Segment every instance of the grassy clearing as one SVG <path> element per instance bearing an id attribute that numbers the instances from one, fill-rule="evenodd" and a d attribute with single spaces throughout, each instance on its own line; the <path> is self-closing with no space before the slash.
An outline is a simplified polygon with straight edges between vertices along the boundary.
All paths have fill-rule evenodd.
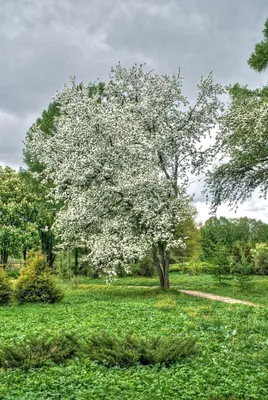
<path id="1" fill-rule="evenodd" d="M 170 283 L 173 288 L 176 289 L 196 290 L 219 295 L 226 296 L 258 303 L 259 304 L 268 305 L 268 276 L 257 276 L 253 277 L 253 281 L 254 285 L 252 289 L 248 291 L 242 292 L 239 290 L 234 280 L 229 280 L 220 286 L 212 275 L 202 275 L 190 276 L 186 274 L 178 273 L 170 273 Z M 148 286 L 150 287 L 159 285 L 157 276 L 152 278 L 136 277 L 117 278 L 110 286 Z M 83 285 L 103 285 L 107 286 L 105 279 L 76 278 L 73 282 L 74 287 L 83 287 Z"/>
<path id="2" fill-rule="evenodd" d="M 23 371 L 19 369 L 0 370 L 0 399 L 8 400 L 79 399 L 137 399 L 180 399 L 184 400 L 203 399 L 209 400 L 268 399 L 267 391 L 268 383 L 268 311 L 266 307 L 253 307 L 238 305 L 233 305 L 185 296 L 174 290 L 164 292 L 157 289 L 121 288 L 116 286 L 129 285 L 157 285 L 157 279 L 134 278 L 119 279 L 113 286 L 104 286 L 102 280 L 81 279 L 74 282 L 63 282 L 67 297 L 60 303 L 50 305 L 42 304 L 15 306 L 4 306 L 0 308 L 1 329 L 0 334 L 0 343 L 5 346 L 15 342 L 22 343 L 34 337 L 57 337 L 62 334 L 71 334 L 77 337 L 90 336 L 104 330 L 118 337 L 124 337 L 129 334 L 142 338 L 153 336 L 167 337 L 173 335 L 196 338 L 200 350 L 198 354 L 181 360 L 170 367 L 137 365 L 129 368 L 107 368 L 93 362 L 88 358 L 74 358 L 61 365 L 50 363 L 40 368 Z M 172 274 L 170 283 L 183 289 L 199 290 L 248 300 L 268 305 L 268 280 L 264 278 L 256 278 L 256 286 L 252 294 L 238 293 L 234 286 L 218 287 L 210 277 L 205 276 L 189 277 L 176 274 Z"/>

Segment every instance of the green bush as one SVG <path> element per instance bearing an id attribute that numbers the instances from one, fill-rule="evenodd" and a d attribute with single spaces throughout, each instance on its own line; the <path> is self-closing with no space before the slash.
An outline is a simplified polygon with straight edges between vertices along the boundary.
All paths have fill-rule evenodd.
<path id="1" fill-rule="evenodd" d="M 14 269 L 12 270 L 7 270 L 6 272 L 6 276 L 10 278 L 17 279 L 20 275 L 19 271 Z"/>
<path id="2" fill-rule="evenodd" d="M 10 283 L 2 267 L 0 267 L 0 305 L 7 304 L 8 304 L 11 298 L 12 294 L 12 288 Z"/>
<path id="3" fill-rule="evenodd" d="M 181 264 L 182 263 L 172 263 L 170 266 L 169 272 L 170 270 L 171 274 L 173 272 L 184 272 L 185 269 L 184 268 Z"/>
<path id="4" fill-rule="evenodd" d="M 266 243 L 256 243 L 256 248 L 252 250 L 252 252 L 254 263 L 256 273 L 262 275 L 268 275 L 268 244 Z"/>
<path id="5" fill-rule="evenodd" d="M 184 270 L 191 275 L 198 275 L 202 274 L 207 273 L 209 274 L 213 272 L 213 265 L 208 262 L 201 261 L 197 259 L 193 259 L 186 264 Z"/>
<path id="6" fill-rule="evenodd" d="M 150 256 L 147 256 L 137 263 L 131 264 L 130 267 L 131 271 L 131 275 L 137 276 L 152 277 L 155 275 L 156 268 L 155 267 L 153 260 Z"/>
<path id="7" fill-rule="evenodd" d="M 23 369 L 36 368 L 40 367 L 49 362 L 56 364 L 62 363 L 76 354 L 78 345 L 71 335 L 65 335 L 49 339 L 44 337 L 38 338 L 32 338 L 25 342 L 15 343 L 8 345 L 0 346 L 0 368 L 21 368 Z"/>
<path id="8" fill-rule="evenodd" d="M 56 284 L 55 280 L 48 267 L 46 261 L 45 257 L 42 253 L 38 252 L 39 253 L 31 253 L 28 258 L 26 264 L 25 268 L 21 272 L 21 274 L 16 284 L 15 291 L 15 296 L 19 303 L 34 302 L 38 302 L 53 303 L 58 301 L 62 299 L 63 295 L 62 291 L 60 289 Z"/>
<path id="9" fill-rule="evenodd" d="M 91 360 L 108 367 L 130 367 L 137 364 L 146 365 L 151 365 L 155 364 L 168 365 L 175 363 L 181 359 L 192 355 L 197 352 L 196 340 L 191 338 L 183 338 L 174 336 L 170 337 L 155 337 L 144 339 L 131 335 L 121 338 L 112 335 L 105 331 L 92 336 L 89 340 L 83 339 L 78 340 L 72 335 L 64 334 L 54 338 L 39 337 L 41 338 L 31 338 L 24 342 L 19 342 L 8 345 L 4 345 L 0 346 L 0 368 L 19 368 L 23 369 L 38 368 L 48 363 L 61 364 L 73 357 L 83 358 L 87 357 Z"/>
<path id="10" fill-rule="evenodd" d="M 88 353 L 89 358 L 98 363 L 103 364 L 109 367 L 119 366 L 120 367 L 129 367 L 139 363 L 143 365 L 159 364 L 168 365 L 180 360 L 182 358 L 190 356 L 197 352 L 196 340 L 192 338 L 170 337 L 155 337 L 143 339 L 130 335 L 123 339 L 113 336 L 106 332 L 101 333 L 90 338 L 86 352 Z"/>

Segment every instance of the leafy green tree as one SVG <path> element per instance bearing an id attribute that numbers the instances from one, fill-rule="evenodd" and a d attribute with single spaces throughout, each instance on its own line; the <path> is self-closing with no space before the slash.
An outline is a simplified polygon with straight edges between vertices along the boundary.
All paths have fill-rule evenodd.
<path id="1" fill-rule="evenodd" d="M 263 28 L 264 39 L 259 43 L 255 45 L 255 48 L 248 61 L 248 63 L 250 67 L 258 72 L 263 72 L 261 71 L 267 70 L 266 69 L 268 65 L 268 19 L 266 19 L 264 29 Z"/>
<path id="2" fill-rule="evenodd" d="M 228 250 L 230 256 L 233 256 L 242 249 L 244 255 L 249 263 L 252 262 L 251 251 L 255 244 L 264 241 L 268 241 L 268 225 L 261 221 L 260 220 L 250 219 L 246 217 L 228 219 L 224 217 L 217 218 L 215 217 L 210 217 L 201 228 L 201 241 L 203 254 L 202 256 L 204 259 L 211 260 L 215 251 L 216 246 L 220 244 L 225 246 Z"/>
<path id="3" fill-rule="evenodd" d="M 227 111 L 221 121 L 219 132 L 216 138 L 216 143 L 215 148 L 222 156 L 220 163 L 214 170 L 209 173 L 207 181 L 208 189 L 212 197 L 212 206 L 215 210 L 222 202 L 228 202 L 232 206 L 249 198 L 255 189 L 259 189 L 262 196 L 266 198 L 268 186 L 268 127 L 267 123 L 268 113 L 268 97 L 256 91 L 249 95 L 246 93 L 235 95 Z"/>
<path id="4" fill-rule="evenodd" d="M 183 265 L 184 261 L 188 261 L 193 257 L 197 258 L 201 255 L 202 251 L 201 244 L 201 235 L 200 230 L 195 220 L 196 214 L 196 210 L 193 210 L 193 214 L 188 216 L 185 220 L 179 223 L 176 228 L 175 233 L 176 237 L 184 241 L 185 246 L 178 248 L 174 249 L 171 254 L 172 254 L 172 258 L 177 258 L 179 262 Z"/>
<path id="5" fill-rule="evenodd" d="M 263 275 L 267 275 L 268 273 L 268 244 L 266 243 L 260 243 L 258 244 L 257 244 L 255 249 L 252 250 L 255 268 L 256 273 Z"/>
<path id="6" fill-rule="evenodd" d="M 214 248 L 212 259 L 213 266 L 212 271 L 213 274 L 217 280 L 219 284 L 220 284 L 224 283 L 224 279 L 225 281 L 230 273 L 230 265 L 229 254 L 229 250 L 224 244 L 218 243 L 217 243 Z"/>
<path id="7" fill-rule="evenodd" d="M 229 205 L 233 207 L 249 198 L 256 188 L 260 191 L 260 195 L 266 198 L 268 187 L 268 123 L 268 87 L 252 90 L 248 89 L 247 86 L 242 86 L 237 83 L 233 86 L 229 87 L 229 92 L 231 101 L 221 121 L 219 131 L 216 138 L 215 152 L 221 154 L 221 160 L 219 165 L 208 174 L 207 186 L 212 198 L 212 208 L 216 209 L 222 202 L 229 202 Z M 268 18 L 265 23 L 264 34 L 264 40 L 255 46 L 255 50 L 248 60 L 249 66 L 259 72 L 263 71 L 267 68 L 268 62 Z"/>
<path id="8" fill-rule="evenodd" d="M 214 257 L 214 253 L 216 252 L 219 245 L 223 246 L 227 249 L 229 254 L 231 253 L 232 246 L 236 238 L 234 236 L 234 231 L 232 228 L 232 224 L 230 220 L 224 217 L 220 217 L 219 219 L 215 217 L 210 217 L 201 228 L 201 241 L 203 253 L 203 258 L 210 260 Z"/>
<path id="9" fill-rule="evenodd" d="M 0 167 L 0 241 L 1 263 L 5 266 L 7 263 L 9 255 L 17 256 L 21 256 L 22 252 L 25 254 L 27 250 L 39 244 L 39 240 L 36 223 L 37 215 L 37 196 L 28 189 L 19 173 L 9 167 L 4 168 Z"/>

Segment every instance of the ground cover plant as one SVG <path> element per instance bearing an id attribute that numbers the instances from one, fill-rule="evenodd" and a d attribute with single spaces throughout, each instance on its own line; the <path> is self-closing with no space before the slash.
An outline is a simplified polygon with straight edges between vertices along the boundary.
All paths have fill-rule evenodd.
<path id="1" fill-rule="evenodd" d="M 176 287 L 167 291 L 151 288 L 126 287 L 133 284 L 145 286 L 157 284 L 157 278 L 121 278 L 109 287 L 101 280 L 80 279 L 62 282 L 66 295 L 61 302 L 53 304 L 32 304 L 4 306 L 0 308 L 1 327 L 0 334 L 1 345 L 8 346 L 15 342 L 22 344 L 37 337 L 56 338 L 64 332 L 79 337 L 96 335 L 105 330 L 114 337 L 123 338 L 130 334 L 140 339 L 151 337 L 192 337 L 198 344 L 199 352 L 190 357 L 183 358 L 171 365 L 163 366 L 158 364 L 154 366 L 136 365 L 127 368 L 115 367 L 109 368 L 93 361 L 87 356 L 83 358 L 73 357 L 62 364 L 49 362 L 39 368 L 32 368 L 25 371 L 19 368 L 0 369 L 0 398 L 5 400 L 14 399 L 108 399 L 164 399 L 252 399 L 266 399 L 268 380 L 268 314 L 266 306 L 268 302 L 268 280 L 264 277 L 255 278 L 254 293 L 238 292 L 234 282 L 223 288 L 215 283 L 213 278 L 206 276 L 190 276 L 173 273 L 171 279 L 171 285 Z M 231 295 L 260 303 L 260 307 L 233 305 L 186 296 L 178 293 L 178 287 L 210 291 L 219 294 Z"/>

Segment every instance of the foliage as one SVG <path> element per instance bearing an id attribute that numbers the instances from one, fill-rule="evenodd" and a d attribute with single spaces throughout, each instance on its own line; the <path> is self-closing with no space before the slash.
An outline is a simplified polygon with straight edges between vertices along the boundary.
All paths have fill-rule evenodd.
<path id="1" fill-rule="evenodd" d="M 60 334 L 58 337 L 52 338 L 44 337 L 30 338 L 26 341 L 13 343 L 8 345 L 0 346 L 0 367 L 3 368 L 23 368 L 22 369 L 37 368 L 49 363 L 59 364 L 64 362 L 72 357 L 76 354 L 78 345 L 73 336 Z"/>
<path id="2" fill-rule="evenodd" d="M 251 219 L 245 217 L 228 219 L 224 217 L 217 218 L 215 217 L 210 217 L 201 228 L 201 240 L 203 255 L 202 253 L 202 258 L 206 260 L 212 259 L 215 251 L 215 246 L 218 244 L 224 245 L 228 250 L 230 256 L 232 255 L 236 246 L 242 246 L 249 262 L 251 262 L 251 249 L 257 242 L 268 241 L 268 224 L 265 223 L 259 220 Z"/>
<path id="3" fill-rule="evenodd" d="M 163 300 L 161 300 L 156 303 L 156 308 L 163 311 L 168 311 L 173 310 L 176 306 L 176 300 L 172 298 L 166 298 Z"/>
<path id="4" fill-rule="evenodd" d="M 230 262 L 230 271 L 235 279 L 235 283 L 240 291 L 246 291 L 252 289 L 254 285 L 253 276 L 252 277 L 253 272 L 253 268 L 251 252 L 252 250 L 248 243 L 245 247 L 237 244 L 233 246 L 232 252 L 232 256 L 229 258 Z"/>
<path id="5" fill-rule="evenodd" d="M 203 258 L 209 260 L 214 258 L 214 254 L 216 251 L 218 245 L 225 246 L 231 252 L 232 245 L 235 240 L 233 236 L 235 231 L 233 228 L 231 221 L 224 217 L 220 217 L 219 219 L 215 217 L 210 217 L 201 228 L 201 239 L 203 254 Z"/>
<path id="6" fill-rule="evenodd" d="M 184 266 L 183 266 L 179 263 L 172 263 L 170 266 L 170 272 L 183 272 L 184 270 Z"/>
<path id="7" fill-rule="evenodd" d="M 212 197 L 212 208 L 215 209 L 222 203 L 228 201 L 230 206 L 233 206 L 248 199 L 255 190 L 258 189 L 262 197 L 266 198 L 268 188 L 267 183 L 268 135 L 267 123 L 268 107 L 268 86 L 251 90 L 246 87 L 238 84 L 229 87 L 231 101 L 227 110 L 220 123 L 220 128 L 216 137 L 215 152 L 221 155 L 220 165 L 216 166 L 208 175 L 207 183 L 208 189 Z M 259 72 L 263 71 L 267 68 L 268 62 L 268 18 L 263 31 L 264 35 L 264 40 L 257 44 L 254 51 L 248 61 L 249 66 Z"/>
<path id="8" fill-rule="evenodd" d="M 248 61 L 248 63 L 250 67 L 258 72 L 263 72 L 261 71 L 267 70 L 266 69 L 268 65 L 268 19 L 266 19 L 265 24 L 264 31 L 263 29 L 264 38 L 261 42 L 255 45 L 255 48 Z"/>
<path id="9" fill-rule="evenodd" d="M 223 284 L 224 282 L 225 281 L 229 279 L 230 269 L 230 264 L 229 253 L 228 248 L 224 245 L 220 244 L 216 244 L 212 260 L 213 265 L 212 272 L 219 284 Z"/>
<path id="10" fill-rule="evenodd" d="M 16 283 L 15 294 L 16 298 L 20 303 L 35 302 L 53 303 L 58 301 L 62 299 L 63 295 L 62 291 L 60 289 L 56 284 L 55 280 L 50 271 L 47 264 L 45 256 L 41 252 L 37 253 L 31 252 L 27 260 L 25 268 L 21 272 L 20 276 Z"/>
<path id="11" fill-rule="evenodd" d="M 184 241 L 185 246 L 178 248 L 172 250 L 171 256 L 177 259 L 182 265 L 186 262 L 193 258 L 197 259 L 201 255 L 202 251 L 201 246 L 201 237 L 200 230 L 196 223 L 195 218 L 198 212 L 194 209 L 192 210 L 193 214 L 192 215 L 188 215 L 186 219 L 180 222 L 176 227 L 175 232 L 175 236 L 180 239 Z"/>
<path id="12" fill-rule="evenodd" d="M 0 268 L 0 305 L 9 303 L 10 300 L 12 295 L 12 288 L 10 283 L 5 273 L 1 267 Z"/>
<path id="13" fill-rule="evenodd" d="M 254 95 L 248 96 L 240 96 L 233 100 L 222 121 L 216 140 L 216 147 L 221 152 L 222 156 L 221 164 L 215 168 L 209 176 L 207 182 L 210 192 L 213 197 L 213 207 L 215 208 L 223 202 L 228 201 L 230 205 L 236 204 L 249 198 L 254 190 L 258 189 L 262 196 L 266 197 L 267 187 L 267 182 L 266 178 L 267 174 L 267 157 L 268 151 L 267 142 L 267 120 L 268 106 L 267 97 L 260 97 L 258 93 Z"/>
<path id="14" fill-rule="evenodd" d="M 155 337 L 143 339 L 130 334 L 124 338 L 119 338 L 104 331 L 94 335 L 87 339 L 80 338 L 79 342 L 73 335 L 67 334 L 62 334 L 55 338 L 40 337 L 38 338 L 31 338 L 26 341 L 14 343 L 10 345 L 2 345 L 0 348 L 0 368 L 20 368 L 24 369 L 35 368 L 39 368 L 49 363 L 60 364 L 75 356 L 82 358 L 88 357 L 93 361 L 104 365 L 108 367 L 130 367 L 139 363 L 143 365 L 159 364 L 168 365 L 178 361 L 183 358 L 191 356 L 197 353 L 197 347 L 196 340 L 192 338 L 170 337 Z"/>
<path id="15" fill-rule="evenodd" d="M 143 258 L 149 251 L 154 252 L 154 260 L 162 287 L 169 287 L 168 276 L 170 249 L 182 244 L 175 236 L 175 226 L 189 214 L 190 203 L 185 194 L 188 183 L 188 173 L 198 174 L 209 162 L 208 153 L 203 151 L 200 140 L 209 134 L 217 122 L 222 105 L 217 96 L 223 92 L 222 86 L 213 83 L 211 74 L 207 79 L 202 79 L 198 86 L 199 91 L 196 104 L 192 107 L 181 92 L 182 80 L 180 75 L 164 76 L 154 75 L 145 71 L 142 65 L 126 69 L 119 65 L 111 70 L 110 82 L 105 88 L 102 95 L 105 101 L 100 101 L 99 95 L 88 96 L 89 87 L 83 85 L 70 87 L 66 86 L 59 94 L 61 106 L 61 116 L 55 123 L 55 131 L 52 136 L 44 135 L 37 125 L 33 129 L 34 133 L 28 148 L 29 154 L 45 166 L 43 177 L 53 181 L 55 187 L 54 194 L 55 198 L 64 202 L 64 206 L 57 218 L 58 231 L 62 241 L 66 246 L 77 247 L 86 245 L 90 250 L 89 255 L 94 266 L 103 269 L 108 273 L 113 274 L 117 265 Z"/>
<path id="16" fill-rule="evenodd" d="M 42 252 L 46 255 L 49 266 L 52 270 L 55 259 L 55 247 L 57 244 L 57 239 L 52 228 L 54 223 L 56 214 L 62 206 L 62 203 L 56 201 L 48 194 L 53 187 L 53 183 L 50 179 L 45 183 L 36 178 L 36 174 L 41 173 L 44 169 L 44 165 L 35 157 L 29 152 L 28 148 L 33 140 L 35 134 L 34 127 L 38 126 L 43 135 L 48 136 L 53 136 L 55 132 L 55 125 L 57 118 L 61 116 L 60 98 L 59 98 L 48 105 L 48 109 L 43 111 L 41 117 L 37 119 L 35 124 L 30 128 L 26 134 L 25 145 L 23 151 L 25 164 L 27 165 L 27 169 L 22 171 L 21 173 L 26 183 L 30 188 L 33 193 L 37 194 L 40 200 L 38 206 L 38 214 L 37 225 L 41 243 Z M 88 89 L 88 96 L 92 96 L 93 94 L 101 96 L 104 88 L 104 83 L 101 82 L 96 85 L 90 85 Z M 81 87 L 77 84 L 77 88 Z"/>
<path id="17" fill-rule="evenodd" d="M 192 260 L 188 262 L 185 266 L 184 271 L 191 275 L 198 275 L 206 273 L 210 274 L 213 273 L 215 267 L 211 263 L 207 262 L 201 261 L 197 258 L 193 258 Z"/>
<path id="18" fill-rule="evenodd" d="M 246 245 L 242 245 L 237 243 L 235 243 L 232 248 L 232 252 L 230 258 L 229 257 L 230 263 L 230 272 L 233 273 L 237 273 L 237 266 L 245 265 L 245 269 L 249 274 L 253 274 L 254 272 L 253 264 L 252 247 L 250 243 L 246 243 Z M 239 269 L 241 269 L 241 267 L 238 268 Z"/>
<path id="19" fill-rule="evenodd" d="M 119 366 L 122 367 L 129 367 L 138 363 L 143 365 L 160 364 L 164 364 L 169 365 L 180 360 L 182 358 L 191 356 L 197 352 L 197 347 L 195 339 L 176 337 L 164 337 L 140 338 L 130 335 L 122 339 L 112 335 L 107 332 L 102 332 L 101 334 L 91 337 L 88 343 L 88 353 L 90 358 L 95 361 L 109 367 Z"/>
<path id="20" fill-rule="evenodd" d="M 39 244 L 39 238 L 36 225 L 37 207 L 37 198 L 27 187 L 22 179 L 21 174 L 9 167 L 2 168 L 0 165 L 0 257 L 0 263 L 5 266 L 7 263 L 9 255 L 17 256 L 21 256 L 23 252 Z"/>
<path id="21" fill-rule="evenodd" d="M 1 325 L 0 333 L 2 346 L 20 342 L 26 343 L 30 338 L 43 337 L 46 332 L 49 338 L 59 337 L 59 332 L 71 332 L 74 337 L 91 337 L 92 332 L 108 331 L 113 336 L 124 338 L 131 332 L 139 338 L 180 336 L 181 337 L 195 337 L 201 350 L 196 356 L 183 359 L 167 368 L 156 365 L 144 366 L 138 364 L 129 368 L 107 368 L 90 360 L 86 355 L 82 358 L 76 356 L 60 365 L 46 363 L 42 368 L 25 371 L 18 368 L 1 370 L 0 397 L 6 400 L 43 400 L 51 398 L 61 399 L 102 400 L 107 399 L 107 392 L 111 400 L 125 399 L 138 400 L 150 399 L 161 400 L 181 399 L 186 400 L 203 400 L 232 397 L 236 400 L 248 399 L 263 400 L 267 397 L 267 342 L 268 323 L 266 306 L 268 305 L 268 277 L 255 276 L 256 290 L 248 292 L 239 292 L 233 280 L 229 286 L 217 286 L 210 275 L 187 276 L 174 273 L 171 277 L 171 285 L 180 288 L 205 291 L 225 296 L 244 299 L 265 306 L 259 307 L 227 304 L 178 294 L 173 291 L 162 291 L 155 289 L 143 289 L 126 287 L 134 284 L 142 286 L 157 284 L 157 278 L 120 278 L 113 284 L 119 287 L 107 286 L 104 278 L 98 281 L 83 277 L 75 278 L 83 286 L 83 290 L 78 288 L 72 281 L 63 283 L 66 296 L 63 301 L 55 304 L 32 304 L 22 307 L 5 307 L 0 309 Z M 172 298 L 177 302 L 175 307 L 166 312 L 156 307 L 156 302 L 167 301 Z"/>
<path id="22" fill-rule="evenodd" d="M 257 274 L 266 275 L 264 274 L 268 275 L 268 244 L 266 243 L 258 243 L 257 245 L 256 243 L 256 248 L 252 250 L 253 260 L 254 260 L 255 270 Z"/>
<path id="23" fill-rule="evenodd" d="M 130 270 L 132 275 L 137 276 L 153 277 L 155 273 L 155 266 L 152 257 L 148 256 L 147 256 L 143 258 L 143 259 L 136 263 L 131 264 L 130 266 Z"/>
<path id="24" fill-rule="evenodd" d="M 20 276 L 20 272 L 18 270 L 14 269 L 9 269 L 5 271 L 6 276 L 10 278 L 16 279 Z"/>
<path id="25" fill-rule="evenodd" d="M 235 272 L 235 282 L 238 287 L 240 291 L 246 291 L 252 289 L 254 285 L 253 277 L 251 274 L 252 270 L 252 266 L 251 265 L 247 263 L 245 259 L 242 259 L 242 261 L 236 265 Z"/>

